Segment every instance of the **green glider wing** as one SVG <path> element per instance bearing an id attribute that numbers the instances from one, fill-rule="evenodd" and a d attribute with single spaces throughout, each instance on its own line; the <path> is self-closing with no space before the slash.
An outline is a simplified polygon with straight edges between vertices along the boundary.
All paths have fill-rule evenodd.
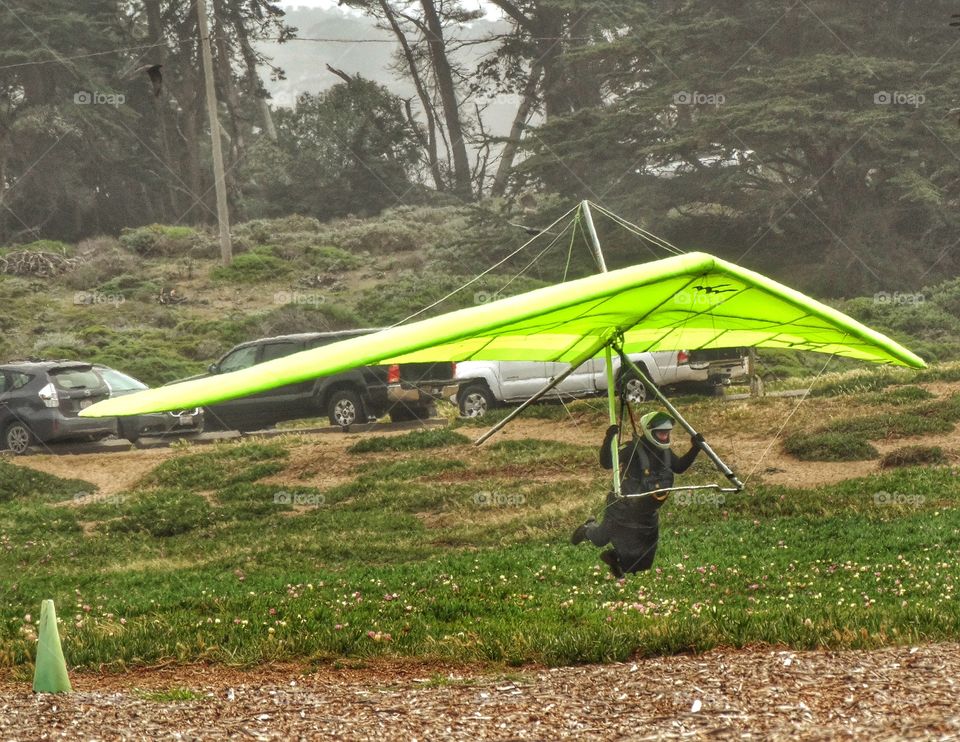
<path id="1" fill-rule="evenodd" d="M 513 360 L 580 362 L 597 355 L 622 334 L 624 351 L 633 352 L 744 346 L 812 351 L 868 361 L 921 368 L 925 362 L 898 343 L 824 304 L 761 275 L 705 253 L 690 253 L 551 286 L 475 307 L 349 339 L 240 370 L 106 400 L 81 411 L 84 417 L 122 416 L 211 404 L 361 366 L 424 361 Z"/>

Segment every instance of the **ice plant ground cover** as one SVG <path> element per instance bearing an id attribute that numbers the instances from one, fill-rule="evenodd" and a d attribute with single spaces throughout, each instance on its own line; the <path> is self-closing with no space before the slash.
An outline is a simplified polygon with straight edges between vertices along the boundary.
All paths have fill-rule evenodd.
<path id="1" fill-rule="evenodd" d="M 798 462 L 776 444 L 762 461 L 761 454 L 797 400 L 768 398 L 739 402 L 705 399 L 686 405 L 692 417 L 749 481 L 747 493 L 722 498 L 709 492 L 676 494 L 664 508 L 656 570 L 619 582 L 609 577 L 594 548 L 569 546 L 571 528 L 601 508 L 608 482 L 596 462 L 596 447 L 605 423 L 601 401 L 577 402 L 568 417 L 549 405 L 516 425 L 504 439 L 476 450 L 457 435 L 415 433 L 392 436 L 397 445 L 351 447 L 370 436 L 288 436 L 273 441 L 181 448 L 132 473 L 121 454 L 73 458 L 77 481 L 40 472 L 57 465 L 52 456 L 0 462 L 0 665 L 28 674 L 41 598 L 55 599 L 69 665 L 90 668 L 201 660 L 243 664 L 274 660 L 322 661 L 379 656 L 474 662 L 568 664 L 765 643 L 796 648 L 877 646 L 954 639 L 960 632 L 960 485 L 954 465 L 960 441 L 952 431 L 871 440 L 883 453 L 912 444 L 936 444 L 945 450 L 946 465 L 881 469 L 878 461 Z M 929 394 L 865 391 L 807 400 L 792 418 L 791 429 L 811 433 L 845 418 L 910 414 L 911 405 L 932 405 L 950 419 L 960 383 L 926 383 Z M 85 484 L 80 461 L 94 479 L 98 466 L 115 466 L 122 487 Z M 701 460 L 684 483 L 716 481 L 711 465 Z M 849 435 L 879 435 L 890 427 L 878 424 L 874 433 L 866 427 Z"/>

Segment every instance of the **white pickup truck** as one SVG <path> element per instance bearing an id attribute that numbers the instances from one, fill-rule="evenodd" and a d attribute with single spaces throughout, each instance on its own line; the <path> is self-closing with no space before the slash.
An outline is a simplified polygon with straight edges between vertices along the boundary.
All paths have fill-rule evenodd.
<path id="1" fill-rule="evenodd" d="M 459 384 L 456 400 L 462 416 L 476 417 L 484 414 L 488 408 L 504 403 L 522 402 L 531 397 L 552 379 L 568 370 L 569 364 L 561 363 L 516 361 L 465 361 L 457 364 L 455 377 Z M 746 376 L 748 366 L 748 350 L 743 348 L 694 351 L 670 351 L 629 354 L 630 360 L 658 386 L 692 382 L 723 384 L 733 378 Z M 604 358 L 596 358 L 584 363 L 546 395 L 544 399 L 577 398 L 604 395 L 607 390 L 606 364 Z M 631 369 L 625 369 L 627 398 L 634 403 L 644 401 L 650 393 Z M 617 384 L 621 383 L 620 358 L 613 355 L 613 369 Z"/>

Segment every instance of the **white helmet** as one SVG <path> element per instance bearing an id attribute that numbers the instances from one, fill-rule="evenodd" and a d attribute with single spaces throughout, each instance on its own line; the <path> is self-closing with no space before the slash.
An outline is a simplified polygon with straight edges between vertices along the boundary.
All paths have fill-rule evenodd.
<path id="1" fill-rule="evenodd" d="M 670 449 L 670 434 L 674 426 L 674 420 L 669 414 L 662 412 L 651 412 L 642 416 L 640 420 L 640 424 L 644 437 L 654 445 L 662 449 Z"/>

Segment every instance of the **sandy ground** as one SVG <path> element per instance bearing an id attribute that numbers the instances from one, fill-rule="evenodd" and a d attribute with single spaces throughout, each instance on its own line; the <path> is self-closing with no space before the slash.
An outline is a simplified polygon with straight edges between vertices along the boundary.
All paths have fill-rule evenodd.
<path id="1" fill-rule="evenodd" d="M 135 671 L 120 675 L 73 675 L 73 695 L 33 695 L 29 681 L 0 680 L 0 737 L 4 740 L 65 739 L 216 739 L 469 740 L 820 739 L 960 739 L 960 702 L 956 669 L 960 660 L 960 644 L 841 652 L 794 652 L 778 650 L 716 650 L 700 656 L 677 656 L 610 665 L 508 671 L 433 665 L 374 663 L 363 669 L 305 669 L 289 666 L 269 666 L 245 671 L 220 667 L 189 666 Z M 192 700 L 174 701 L 160 693 L 189 690 Z"/>

